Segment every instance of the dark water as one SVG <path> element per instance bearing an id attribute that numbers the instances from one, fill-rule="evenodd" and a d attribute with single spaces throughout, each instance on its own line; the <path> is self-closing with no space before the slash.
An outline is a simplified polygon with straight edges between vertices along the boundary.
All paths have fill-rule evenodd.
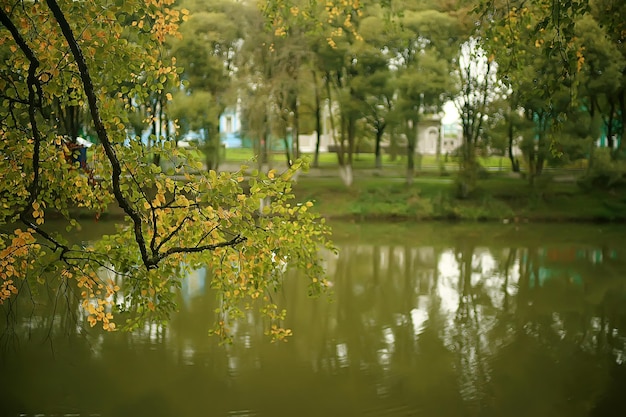
<path id="1" fill-rule="evenodd" d="M 90 328 L 87 337 L 62 307 L 52 314 L 40 314 L 44 306 L 18 311 L 21 318 L 10 336 L 4 319 L 0 327 L 2 337 L 0 416 L 372 416 L 626 416 L 626 226 L 553 225 L 362 225 L 336 224 L 335 229 L 340 256 L 326 255 L 334 294 L 330 298 L 308 299 L 305 286 L 292 275 L 277 301 L 289 311 L 288 324 L 296 335 L 287 343 L 272 343 L 263 335 L 265 323 L 252 313 L 235 328 L 235 344 L 224 347 L 206 334 L 214 319 L 215 295 L 206 289 L 206 271 L 198 271 L 187 280 L 181 293 L 180 310 L 167 327 L 151 325 L 134 334 L 104 334 Z"/>

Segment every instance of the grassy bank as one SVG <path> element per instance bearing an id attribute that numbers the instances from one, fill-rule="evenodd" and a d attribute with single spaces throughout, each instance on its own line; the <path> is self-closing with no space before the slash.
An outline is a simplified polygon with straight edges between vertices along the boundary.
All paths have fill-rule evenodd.
<path id="1" fill-rule="evenodd" d="M 442 166 L 434 156 L 423 156 L 421 169 L 413 184 L 407 185 L 404 178 L 407 163 L 400 157 L 393 159 L 387 155 L 383 159 L 384 168 L 376 171 L 372 154 L 363 154 L 354 162 L 355 183 L 347 188 L 338 177 L 336 154 L 320 154 L 320 167 L 300 176 L 298 182 L 293 185 L 298 201 L 313 200 L 316 204 L 315 209 L 327 218 L 355 220 L 439 220 L 529 222 L 626 222 L 626 189 L 602 190 L 595 189 L 585 190 L 578 186 L 576 180 L 584 171 L 573 166 L 566 169 L 550 170 L 531 187 L 526 180 L 511 175 L 509 160 L 496 157 L 479 159 L 485 170 L 484 179 L 479 180 L 478 189 L 467 199 L 457 199 L 455 179 L 458 162 L 446 160 L 442 177 Z M 228 149 L 220 169 L 235 170 L 242 164 L 251 165 L 252 151 L 248 149 Z M 104 216 L 123 216 L 122 211 L 112 205 Z M 285 169 L 281 156 L 276 156 L 275 167 L 280 170 Z"/>
<path id="2" fill-rule="evenodd" d="M 525 180 L 505 176 L 494 175 L 480 181 L 478 189 L 471 198 L 463 199 L 456 198 L 454 180 L 450 177 L 417 177 L 413 185 L 407 185 L 402 178 L 377 177 L 357 178 L 353 186 L 347 189 L 338 178 L 303 176 L 294 187 L 299 200 L 314 200 L 320 213 L 330 218 L 342 218 L 360 220 L 374 219 L 403 220 L 431 220 L 509 221 L 513 222 L 538 221 L 570 222 L 575 221 L 626 221 L 626 193 L 613 191 L 584 191 L 574 182 L 547 182 L 531 188 Z"/>
<path id="3" fill-rule="evenodd" d="M 479 162 L 486 170 L 485 178 L 479 181 L 478 190 L 468 199 L 457 199 L 454 180 L 459 164 L 454 158 L 442 158 L 438 160 L 434 155 L 424 155 L 419 162 L 421 169 L 413 184 L 409 186 L 405 184 L 406 159 L 401 155 L 395 157 L 385 154 L 383 158 L 383 170 L 375 170 L 374 154 L 355 155 L 355 183 L 350 189 L 343 185 L 337 175 L 337 164 L 336 155 L 332 153 L 321 153 L 318 168 L 312 169 L 310 174 L 301 176 L 294 188 L 299 200 L 315 200 L 317 209 L 326 217 L 362 220 L 372 219 L 399 220 L 432 220 L 507 221 L 555 221 L 562 222 L 585 221 L 626 221 L 626 190 L 584 190 L 577 185 L 576 179 L 585 172 L 580 165 L 573 164 L 566 168 L 552 169 L 546 168 L 546 174 L 532 187 L 524 179 L 512 176 L 508 158 L 498 157 L 479 158 Z M 252 151 L 248 149 L 227 149 L 225 162 L 235 166 L 252 157 Z M 282 155 L 273 155 L 278 167 L 282 166 Z"/>

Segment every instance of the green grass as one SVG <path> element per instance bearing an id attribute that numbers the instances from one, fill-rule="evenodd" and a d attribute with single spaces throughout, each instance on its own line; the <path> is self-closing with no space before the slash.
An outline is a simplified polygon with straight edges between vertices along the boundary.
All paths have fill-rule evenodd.
<path id="1" fill-rule="evenodd" d="M 442 162 L 446 169 L 453 172 L 458 166 L 458 162 L 455 158 L 442 156 L 438 160 L 435 155 L 423 155 L 421 158 L 421 164 L 423 169 L 432 171 L 434 170 L 438 171 Z M 225 162 L 230 163 L 244 163 L 250 161 L 256 156 L 253 149 L 249 148 L 227 148 L 225 152 Z M 502 157 L 488 157 L 479 159 L 480 164 L 486 168 L 495 169 L 500 169 L 504 171 L 510 170 L 510 159 Z M 375 168 L 375 155 L 372 153 L 353 154 L 353 165 L 354 169 L 371 169 Z M 384 154 L 382 158 L 382 163 L 385 168 L 395 168 L 399 170 L 406 170 L 407 160 L 405 155 L 400 155 L 393 157 L 388 154 Z M 337 157 L 336 153 L 322 152 L 319 156 L 319 169 L 333 169 L 337 167 Z M 274 152 L 270 157 L 276 162 L 285 160 L 284 153 Z M 314 154 L 302 154 L 312 161 Z"/>
<path id="2" fill-rule="evenodd" d="M 626 221 L 626 196 L 622 193 L 595 191 L 586 193 L 574 183 L 551 182 L 538 187 L 532 187 L 523 179 L 495 176 L 479 181 L 477 190 L 470 198 L 460 199 L 455 196 L 456 185 L 453 179 L 417 177 L 412 185 L 406 185 L 402 179 L 375 177 L 357 177 L 352 187 L 346 188 L 338 178 L 303 176 L 294 187 L 298 200 L 315 200 L 317 210 L 325 216 L 334 218 L 373 219 L 427 219 L 521 221 Z"/>
<path id="3" fill-rule="evenodd" d="M 250 160 L 255 157 L 254 152 L 251 148 L 226 148 L 225 153 L 225 161 L 230 162 L 234 162 L 241 163 L 246 162 Z"/>
<path id="4" fill-rule="evenodd" d="M 406 157 L 398 156 L 395 160 L 388 155 L 383 156 L 383 170 L 374 170 L 374 154 L 355 155 L 354 166 L 354 185 L 348 189 L 337 176 L 337 158 L 335 153 L 321 153 L 320 158 L 320 168 L 300 176 L 294 188 L 298 201 L 312 200 L 316 202 L 316 210 L 328 217 L 335 218 L 370 219 L 427 219 L 537 221 L 626 221 L 626 190 L 603 191 L 599 190 L 585 191 L 574 182 L 555 182 L 552 177 L 561 175 L 561 171 L 553 171 L 539 178 L 534 186 L 530 186 L 526 180 L 510 174 L 510 165 L 507 158 L 493 157 L 481 159 L 481 164 L 489 170 L 489 174 L 478 182 L 477 188 L 468 199 L 460 199 L 456 197 L 457 186 L 455 182 L 457 162 L 450 159 L 445 165 L 448 176 L 442 176 L 435 156 L 423 156 L 422 161 L 423 170 L 419 171 L 412 184 L 407 186 L 405 179 Z M 254 157 L 252 150 L 244 148 L 234 149 L 226 149 L 225 161 L 232 164 L 245 164 Z M 273 158 L 277 166 L 284 165 L 284 155 L 274 153 Z"/>

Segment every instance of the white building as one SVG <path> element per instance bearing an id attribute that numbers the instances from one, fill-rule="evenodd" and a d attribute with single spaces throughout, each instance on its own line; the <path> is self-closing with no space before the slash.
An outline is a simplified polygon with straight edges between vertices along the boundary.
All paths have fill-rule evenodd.
<path id="1" fill-rule="evenodd" d="M 425 116 L 419 124 L 417 131 L 418 138 L 417 143 L 416 152 L 425 155 L 436 155 L 439 149 L 441 155 L 450 154 L 461 145 L 462 141 L 461 130 L 458 124 L 442 124 L 442 119 L 437 115 L 432 116 Z M 304 153 L 314 153 L 317 139 L 317 135 L 315 131 L 311 134 L 300 134 L 299 140 L 300 151 Z M 330 132 L 329 123 L 324 123 L 323 128 L 324 132 L 320 137 L 320 152 L 328 152 L 334 145 L 332 134 Z M 388 139 L 386 139 L 383 148 L 388 144 Z M 405 147 L 406 143 L 401 143 L 400 146 Z"/>

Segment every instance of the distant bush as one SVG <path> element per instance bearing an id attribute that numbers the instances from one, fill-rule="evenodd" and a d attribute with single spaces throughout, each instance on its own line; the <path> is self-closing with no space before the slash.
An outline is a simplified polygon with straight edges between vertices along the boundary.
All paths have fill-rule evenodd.
<path id="1" fill-rule="evenodd" d="M 365 189 L 361 192 L 351 208 L 352 214 L 368 217 L 387 217 L 391 218 L 396 217 L 420 219 L 432 217 L 433 211 L 432 205 L 430 200 L 422 197 L 418 188 L 406 186 L 406 184 L 383 188 L 378 187 Z"/>
<path id="2" fill-rule="evenodd" d="M 611 156 L 611 151 L 607 148 L 600 148 L 595 151 L 592 163 L 586 175 L 579 180 L 579 185 L 584 189 L 590 189 L 595 188 L 606 189 L 626 187 L 626 161 L 622 160 L 613 160 Z"/>

